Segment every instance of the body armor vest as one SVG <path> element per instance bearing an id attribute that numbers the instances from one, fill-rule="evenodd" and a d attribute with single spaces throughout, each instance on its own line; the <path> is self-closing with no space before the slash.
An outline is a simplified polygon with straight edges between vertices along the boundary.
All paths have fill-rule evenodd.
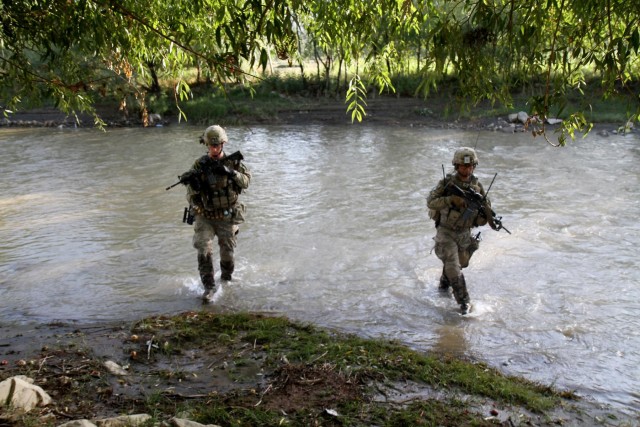
<path id="1" fill-rule="evenodd" d="M 440 224 L 446 227 L 454 230 L 469 229 L 477 225 L 478 211 L 465 215 L 465 211 L 470 208 L 463 209 L 462 211 L 455 207 L 449 207 L 440 211 L 441 215 L 440 220 Z M 452 174 L 447 176 L 446 184 L 452 182 L 459 187 L 465 190 L 470 188 L 480 193 L 482 189 L 478 183 L 478 178 L 473 174 L 468 182 L 464 182 L 453 178 Z M 444 196 L 449 196 L 453 194 L 447 185 L 445 185 L 445 189 Z"/>
<path id="2" fill-rule="evenodd" d="M 236 204 L 241 190 L 229 176 L 225 175 L 215 174 L 213 171 L 215 167 L 220 164 L 228 167 L 237 170 L 237 161 L 231 160 L 224 158 L 218 161 L 212 159 L 207 155 L 205 155 L 196 162 L 199 175 L 199 180 L 201 184 L 200 193 L 200 197 L 202 204 L 202 208 L 206 211 L 231 211 Z"/>

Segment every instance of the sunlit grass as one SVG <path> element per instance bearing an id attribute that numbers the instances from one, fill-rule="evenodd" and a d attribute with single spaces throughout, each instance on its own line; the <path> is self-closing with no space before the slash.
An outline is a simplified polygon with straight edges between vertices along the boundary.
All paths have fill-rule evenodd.
<path id="1" fill-rule="evenodd" d="M 172 348 L 201 345 L 211 340 L 219 340 L 222 334 L 227 340 L 248 342 L 254 349 L 267 353 L 266 363 L 273 368 L 285 357 L 289 363 L 309 364 L 318 363 L 332 363 L 339 371 L 362 374 L 400 382 L 413 381 L 436 387 L 454 388 L 464 393 L 479 395 L 507 403 L 523 405 L 533 411 L 546 411 L 558 403 L 559 395 L 549 387 L 518 378 L 505 376 L 496 370 L 480 363 L 474 363 L 435 354 L 424 354 L 410 349 L 396 342 L 364 338 L 320 329 L 313 326 L 296 323 L 280 317 L 267 317 L 243 313 L 227 315 L 219 315 L 208 313 L 199 313 L 188 316 L 179 316 L 147 320 L 145 330 L 149 332 L 149 324 L 154 325 L 156 336 L 163 335 Z"/>
<path id="2" fill-rule="evenodd" d="M 325 102 L 345 102 L 338 94 L 328 98 L 324 92 L 324 81 L 313 78 L 302 79 L 299 75 L 291 74 L 285 76 L 273 75 L 251 84 L 229 84 L 224 91 L 211 85 L 192 86 L 193 98 L 178 104 L 191 124 L 204 124 L 214 122 L 223 122 L 227 124 L 236 124 L 248 120 L 266 121 L 277 118 L 279 110 L 294 108 L 313 108 L 314 104 Z M 432 106 L 430 115 L 435 119 L 448 120 L 452 118 L 463 119 L 470 119 L 505 116 L 511 113 L 521 111 L 531 112 L 530 96 L 520 91 L 513 92 L 509 105 L 497 102 L 492 104 L 487 101 L 465 106 L 456 98 L 455 85 L 440 85 L 437 91 L 433 91 L 423 98 L 415 93 L 415 89 L 419 83 L 419 76 L 392 79 L 396 92 L 388 90 L 379 95 L 376 90 L 369 96 L 378 97 L 409 97 L 423 100 L 426 109 Z M 626 95 L 613 96 L 605 99 L 595 91 L 583 97 L 568 95 L 566 104 L 550 106 L 549 117 L 566 118 L 572 113 L 579 110 L 584 112 L 588 120 L 599 123 L 625 123 L 631 115 L 638 111 L 640 104 L 638 100 Z M 178 114 L 176 103 L 168 96 L 151 95 L 148 104 L 150 111 L 167 116 Z"/>

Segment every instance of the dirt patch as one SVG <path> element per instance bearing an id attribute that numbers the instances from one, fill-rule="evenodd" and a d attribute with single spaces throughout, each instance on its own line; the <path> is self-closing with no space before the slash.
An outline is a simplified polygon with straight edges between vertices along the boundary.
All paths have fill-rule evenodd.
<path id="1" fill-rule="evenodd" d="M 17 375 L 24 375 L 32 379 L 52 397 L 54 403 L 33 416 L 56 424 L 73 419 L 94 419 L 148 411 L 150 398 L 163 399 L 172 403 L 201 401 L 248 409 L 257 408 L 294 413 L 298 411 L 330 409 L 341 402 L 361 399 L 364 394 L 361 378 L 342 374 L 330 363 L 315 365 L 292 364 L 285 360 L 275 368 L 266 367 L 264 353 L 260 348 L 238 339 L 227 339 L 223 336 L 200 344 L 186 345 L 179 350 L 172 348 L 169 330 L 146 333 L 138 327 L 127 329 L 120 325 L 108 325 L 80 328 L 57 324 L 19 332 L 0 343 L 0 380 Z M 121 376 L 106 366 L 106 361 L 113 362 L 125 372 Z M 0 415 L 0 425 L 21 425 L 3 423 Z M 184 316 L 198 316 L 188 313 Z"/>
<path id="2" fill-rule="evenodd" d="M 362 381 L 356 377 L 349 377 L 343 373 L 337 371 L 334 365 L 326 363 L 318 366 L 294 365 L 284 365 L 271 374 L 272 380 L 264 392 L 260 403 L 270 409 L 292 412 L 302 409 L 323 408 L 329 409 L 334 408 L 338 402 L 355 400 L 363 398 Z"/>

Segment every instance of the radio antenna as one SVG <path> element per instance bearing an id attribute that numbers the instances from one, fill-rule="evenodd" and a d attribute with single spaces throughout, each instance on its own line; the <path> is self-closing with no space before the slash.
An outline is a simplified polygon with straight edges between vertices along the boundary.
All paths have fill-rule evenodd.
<path id="1" fill-rule="evenodd" d="M 484 196 L 485 200 L 488 195 L 489 191 L 490 191 L 493 184 L 497 176 L 497 174 L 496 172 L 486 192 Z"/>
<path id="2" fill-rule="evenodd" d="M 478 132 L 475 143 L 473 149 L 474 147 L 474 151 L 476 149 L 479 138 L 480 132 L 479 130 Z"/>

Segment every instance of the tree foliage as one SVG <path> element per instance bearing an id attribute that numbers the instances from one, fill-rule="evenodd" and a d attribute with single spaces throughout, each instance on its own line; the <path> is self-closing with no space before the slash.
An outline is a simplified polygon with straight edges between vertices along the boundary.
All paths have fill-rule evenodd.
<path id="1" fill-rule="evenodd" d="M 563 109 L 569 91 L 585 91 L 587 72 L 599 77 L 605 97 L 627 89 L 639 76 L 640 10 L 635 3 L 624 0 L 463 0 L 448 2 L 433 0 L 231 0 L 146 0 L 2 0 L 0 11 L 0 104 L 6 112 L 51 98 L 63 112 L 91 111 L 98 96 L 136 97 L 144 108 L 145 94 L 158 88 L 158 76 L 175 83 L 174 92 L 177 103 L 190 94 L 185 72 L 196 67 L 209 80 L 219 86 L 230 79 L 241 80 L 265 69 L 273 51 L 280 59 L 304 59 L 303 45 L 313 45 L 315 58 L 322 63 L 329 91 L 329 72 L 334 69 L 344 70 L 345 94 L 354 121 L 363 118 L 367 87 L 393 91 L 391 75 L 409 73 L 407 57 L 421 61 L 419 94 L 427 96 L 447 79 L 454 78 L 459 88 L 458 95 L 461 105 L 472 105 L 482 100 L 509 105 L 513 88 L 539 82 L 530 103 L 530 112 L 544 120 L 552 107 Z M 564 135 L 589 127 L 582 110 L 573 112 L 565 123 Z M 347 67 L 355 67 L 354 75 L 347 76 Z"/>

